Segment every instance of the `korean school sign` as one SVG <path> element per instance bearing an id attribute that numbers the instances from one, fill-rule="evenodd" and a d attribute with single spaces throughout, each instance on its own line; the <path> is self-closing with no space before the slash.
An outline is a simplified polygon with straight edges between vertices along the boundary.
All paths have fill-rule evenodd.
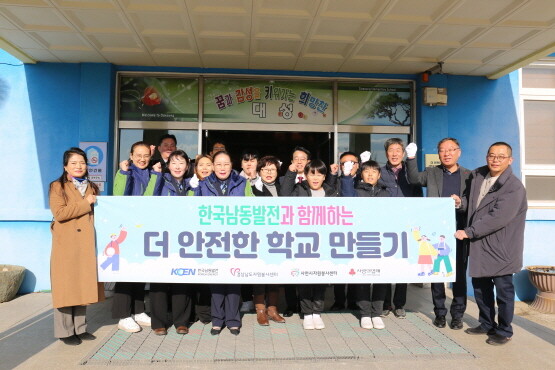
<path id="1" fill-rule="evenodd" d="M 451 282 L 455 280 L 455 212 L 452 198 L 316 198 L 262 197 L 258 198 L 232 197 L 117 197 L 99 197 L 95 210 L 95 222 L 99 281 L 218 283 L 278 284 L 329 283 L 380 283 Z"/>

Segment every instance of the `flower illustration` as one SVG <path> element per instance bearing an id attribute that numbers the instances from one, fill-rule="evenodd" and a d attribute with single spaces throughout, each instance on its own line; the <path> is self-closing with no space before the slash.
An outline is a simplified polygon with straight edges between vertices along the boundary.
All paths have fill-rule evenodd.
<path id="1" fill-rule="evenodd" d="M 161 102 L 161 97 L 156 88 L 150 86 L 146 88 L 145 87 L 144 93 L 142 99 L 141 99 L 144 104 L 150 106 L 159 105 Z"/>

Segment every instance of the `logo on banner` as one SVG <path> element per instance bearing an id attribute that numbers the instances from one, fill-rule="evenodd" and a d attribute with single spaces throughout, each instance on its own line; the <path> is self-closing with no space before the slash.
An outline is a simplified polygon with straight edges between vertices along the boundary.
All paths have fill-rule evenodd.
<path id="1" fill-rule="evenodd" d="M 357 273 L 355 271 L 352 267 L 349 272 L 350 275 L 353 276 Z"/>
<path id="2" fill-rule="evenodd" d="M 291 276 L 296 277 L 298 277 L 300 273 L 299 269 L 293 269 L 291 272 Z"/>
<path id="3" fill-rule="evenodd" d="M 196 269 L 192 268 L 172 268 L 171 273 L 171 275 L 183 276 L 196 275 Z"/>
<path id="4" fill-rule="evenodd" d="M 233 276 L 238 276 L 240 272 L 240 268 L 231 268 L 230 271 Z"/>

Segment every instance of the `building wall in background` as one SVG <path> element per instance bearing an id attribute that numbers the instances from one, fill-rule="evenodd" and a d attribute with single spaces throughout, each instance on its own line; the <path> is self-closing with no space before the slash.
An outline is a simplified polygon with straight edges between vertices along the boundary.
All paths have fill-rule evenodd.
<path id="1" fill-rule="evenodd" d="M 519 154 L 518 95 L 518 75 L 514 73 L 496 80 L 491 80 L 481 77 L 434 75 L 426 85 L 420 82 L 419 76 L 346 74 L 307 72 L 230 70 L 213 70 L 129 67 L 113 66 L 109 64 L 71 64 L 39 63 L 35 65 L 24 65 L 0 50 L 0 62 L 14 65 L 0 64 L 0 132 L 2 139 L 0 150 L 4 165 L 4 179 L 0 183 L 0 239 L 2 243 L 2 263 L 24 265 L 28 271 L 20 293 L 50 289 L 49 272 L 51 215 L 47 203 L 48 184 L 62 173 L 61 158 L 64 150 L 83 141 L 108 141 L 109 164 L 113 163 L 114 103 L 115 73 L 119 70 L 206 73 L 238 73 L 307 76 L 414 79 L 417 83 L 417 141 L 419 145 L 419 162 L 423 163 L 424 154 L 436 153 L 436 144 L 443 137 L 450 136 L 458 138 L 462 148 L 461 165 L 472 168 L 484 165 L 487 146 L 496 141 L 507 141 L 513 146 L 515 159 L 513 166 L 516 174 L 520 172 Z M 530 213 L 526 233 L 525 264 L 546 263 L 555 264 L 555 256 L 545 246 L 552 245 L 555 232 L 555 210 L 535 210 Z M 448 91 L 448 105 L 444 107 L 428 107 L 422 105 L 421 91 L 423 86 L 446 87 Z M 520 299 L 533 299 L 534 291 L 524 278 L 517 276 L 517 293 Z M 109 173 L 115 172 L 110 164 Z"/>

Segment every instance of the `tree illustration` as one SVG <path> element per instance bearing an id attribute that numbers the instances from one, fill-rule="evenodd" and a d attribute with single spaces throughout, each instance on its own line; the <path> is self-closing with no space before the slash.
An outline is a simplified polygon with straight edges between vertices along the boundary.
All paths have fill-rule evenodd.
<path id="1" fill-rule="evenodd" d="M 399 94 L 396 93 L 392 94 L 386 94 L 379 97 L 369 113 L 369 117 L 374 118 L 386 118 L 391 122 L 398 125 L 407 125 L 410 120 L 411 107 L 410 102 L 410 97 L 402 98 Z"/>

